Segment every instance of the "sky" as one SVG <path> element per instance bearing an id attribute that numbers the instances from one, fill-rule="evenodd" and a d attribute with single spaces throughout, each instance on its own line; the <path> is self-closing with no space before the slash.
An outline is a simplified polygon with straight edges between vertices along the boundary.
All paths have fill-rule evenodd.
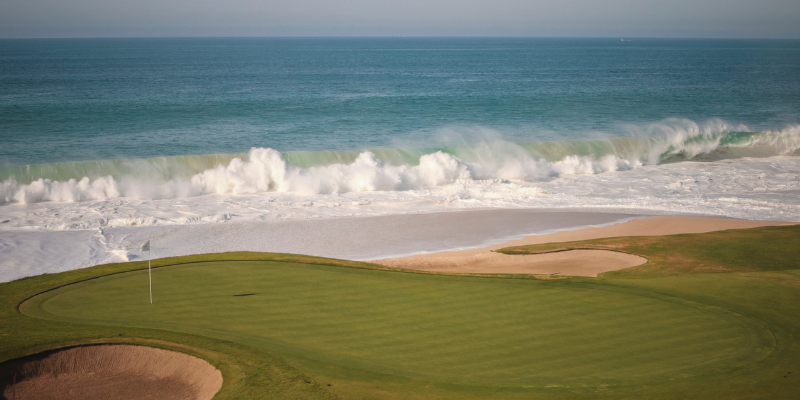
<path id="1" fill-rule="evenodd" d="M 490 0 L 194 0 L 0 0 L 0 38 L 29 37 L 270 36 L 524 36 L 547 37 L 790 38 L 800 39 L 800 0 Z"/>

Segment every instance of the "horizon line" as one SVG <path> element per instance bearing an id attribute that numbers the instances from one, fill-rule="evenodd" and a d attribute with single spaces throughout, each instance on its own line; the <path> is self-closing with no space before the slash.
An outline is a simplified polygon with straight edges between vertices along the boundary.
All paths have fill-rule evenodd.
<path id="1" fill-rule="evenodd" d="M 616 39 L 677 40 L 780 40 L 793 41 L 800 40 L 800 37 L 793 38 L 779 37 L 685 37 L 653 36 L 610 36 L 526 36 L 504 35 L 251 35 L 210 36 L 198 35 L 176 35 L 174 36 L 39 36 L 17 37 L 10 36 L 6 37 L 0 36 L 0 40 L 25 40 L 48 39 L 382 39 L 395 38 L 424 39 L 428 38 L 449 39 L 558 39 Z"/>

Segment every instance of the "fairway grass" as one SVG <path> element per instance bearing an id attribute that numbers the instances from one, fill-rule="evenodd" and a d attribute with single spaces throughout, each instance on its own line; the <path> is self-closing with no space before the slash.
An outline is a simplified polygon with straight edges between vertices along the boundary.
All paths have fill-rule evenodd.
<path id="1" fill-rule="evenodd" d="M 634 253 L 650 259 L 650 263 L 601 278 L 450 275 L 408 272 L 368 264 L 280 254 L 230 253 L 157 260 L 153 275 L 154 305 L 148 304 L 147 272 L 142 262 L 102 266 L 59 274 L 29 278 L 1 285 L 0 361 L 63 346 L 102 342 L 143 344 L 186 352 L 206 359 L 221 370 L 225 380 L 217 398 L 677 398 L 796 398 L 800 387 L 800 301 L 800 279 L 795 260 L 784 252 L 762 253 L 756 263 L 729 261 L 725 248 L 735 253 L 766 240 L 772 248 L 793 247 L 800 234 L 795 226 L 656 238 L 646 244 L 639 238 L 615 238 L 616 242 L 574 243 L 557 247 L 507 249 L 509 253 L 535 252 L 595 246 Z M 670 263 L 670 253 L 679 253 L 681 262 Z M 708 269 L 690 268 L 701 261 Z M 725 273 L 701 273 L 710 271 L 740 271 Z"/>

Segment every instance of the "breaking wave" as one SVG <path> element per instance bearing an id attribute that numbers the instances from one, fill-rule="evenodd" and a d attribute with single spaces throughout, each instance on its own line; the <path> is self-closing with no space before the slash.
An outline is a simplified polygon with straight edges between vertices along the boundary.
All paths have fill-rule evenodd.
<path id="1" fill-rule="evenodd" d="M 486 136 L 475 144 L 466 146 L 408 149 L 376 149 L 363 151 L 281 152 L 270 148 L 252 148 L 248 154 L 211 155 L 164 157 L 145 160 L 107 160 L 24 166 L 0 167 L 0 203 L 72 202 L 118 198 L 147 199 L 179 198 L 209 194 L 249 194 L 263 192 L 292 192 L 310 194 L 427 189 L 459 181 L 492 179 L 530 181 L 551 180 L 563 175 L 591 174 L 632 169 L 645 164 L 729 158 L 797 155 L 800 145 L 800 125 L 793 125 L 777 131 L 750 132 L 745 126 L 733 126 L 717 119 L 699 125 L 692 121 L 675 119 L 642 127 L 629 127 L 628 137 L 560 142 L 514 143 L 503 140 L 496 134 Z"/>

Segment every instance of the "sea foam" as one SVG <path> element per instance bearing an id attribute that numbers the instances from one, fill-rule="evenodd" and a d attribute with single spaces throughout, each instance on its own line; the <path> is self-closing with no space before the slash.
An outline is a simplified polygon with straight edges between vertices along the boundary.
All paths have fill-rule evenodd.
<path id="1" fill-rule="evenodd" d="M 629 128 L 630 136 L 568 142 L 514 143 L 503 140 L 498 136 L 484 138 L 476 144 L 435 149 L 379 149 L 356 152 L 321 152 L 301 157 L 296 153 L 282 153 L 272 148 L 255 148 L 241 155 L 187 156 L 146 160 L 118 160 L 70 163 L 62 165 L 5 167 L 2 172 L 7 176 L 0 186 L 0 203 L 74 202 L 120 198 L 139 199 L 164 199 L 190 197 L 208 194 L 250 194 L 266 192 L 290 192 L 307 195 L 356 192 L 417 190 L 433 188 L 464 180 L 503 180 L 538 182 L 555 179 L 567 175 L 593 174 L 634 169 L 646 165 L 700 159 L 740 158 L 758 156 L 793 155 L 800 149 L 800 126 L 793 125 L 777 131 L 749 132 L 745 126 L 734 126 L 717 119 L 700 124 L 689 120 L 669 120 L 661 123 Z M 299 160 L 308 165 L 297 165 L 289 160 Z"/>
<path id="2" fill-rule="evenodd" d="M 613 155 L 607 155 L 598 159 L 572 155 L 555 162 L 538 160 L 527 154 L 511 155 L 478 163 L 469 163 L 441 151 L 422 155 L 416 165 L 391 165 L 377 158 L 373 152 L 361 152 L 353 163 L 300 168 L 284 160 L 280 152 L 269 148 L 253 148 L 245 158 L 235 158 L 227 165 L 219 165 L 199 173 L 188 179 L 176 178 L 166 182 L 149 181 L 137 177 L 125 176 L 118 180 L 109 175 L 93 179 L 86 177 L 61 181 L 40 178 L 28 184 L 19 184 L 13 177 L 0 184 L 0 199 L 7 203 L 12 202 L 27 204 L 46 201 L 61 202 L 74 202 L 88 200 L 106 200 L 120 197 L 138 199 L 157 199 L 186 197 L 207 194 L 250 194 L 264 192 L 293 192 L 301 194 L 317 194 L 428 189 L 462 180 L 479 179 L 497 179 L 529 181 L 554 178 L 566 174 L 593 174 L 610 171 L 625 170 L 641 165 L 640 162 L 621 159 Z"/>

